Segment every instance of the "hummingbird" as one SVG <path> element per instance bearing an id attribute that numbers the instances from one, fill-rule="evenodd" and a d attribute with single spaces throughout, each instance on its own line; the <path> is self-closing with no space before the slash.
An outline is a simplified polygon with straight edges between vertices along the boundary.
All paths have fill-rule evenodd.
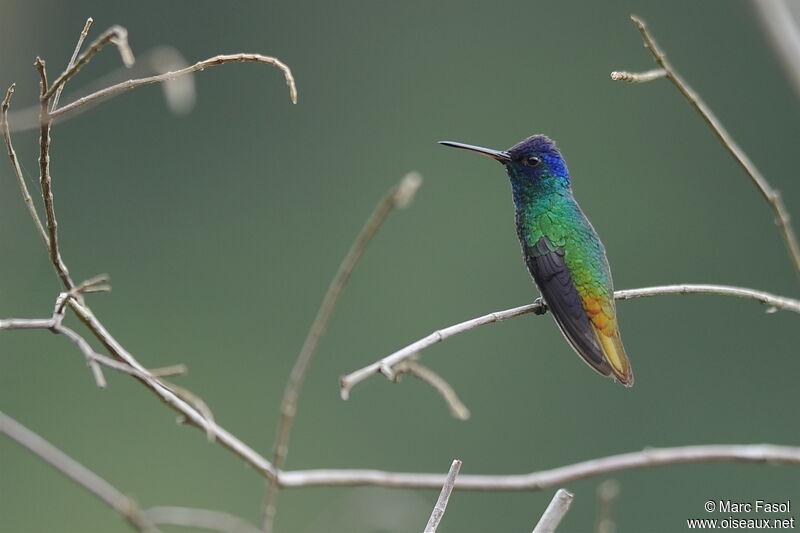
<path id="1" fill-rule="evenodd" d="M 567 166 L 554 141 L 544 135 L 533 135 L 504 151 L 448 141 L 439 141 L 442 145 L 468 150 L 493 158 L 503 164 L 510 180 L 515 210 L 516 229 L 526 266 L 563 335 L 577 354 L 596 371 L 629 387 L 633 385 L 634 378 L 620 335 L 616 313 L 611 274 L 604 247 L 594 229 L 574 198 Z"/>

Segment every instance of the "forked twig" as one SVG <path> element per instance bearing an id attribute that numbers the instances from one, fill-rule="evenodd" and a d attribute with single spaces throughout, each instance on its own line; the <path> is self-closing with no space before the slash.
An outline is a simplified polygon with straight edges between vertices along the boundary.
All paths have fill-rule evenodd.
<path id="1" fill-rule="evenodd" d="M 800 276 L 800 246 L 791 224 L 789 214 L 778 191 L 773 188 L 744 151 L 735 141 L 716 116 L 689 84 L 681 77 L 668 60 L 665 54 L 649 31 L 644 21 L 636 15 L 631 15 L 631 20 L 639 31 L 646 47 L 650 50 L 657 64 L 663 69 L 666 78 L 670 80 L 689 103 L 700 115 L 722 144 L 748 176 L 771 207 L 775 216 L 775 221 L 780 230 L 797 275 Z M 614 72 L 611 78 L 628 81 L 649 81 L 660 76 L 649 77 L 645 74 L 633 74 L 625 72 Z M 629 77 L 640 78 L 635 80 Z"/>
<path id="2" fill-rule="evenodd" d="M 76 46 L 67 66 L 67 70 L 73 67 L 77 59 L 84 41 L 88 35 L 88 32 L 93 23 L 93 19 L 90 16 L 86 21 L 84 27 L 79 36 Z M 58 107 L 58 102 L 65 86 L 65 82 L 57 88 L 53 97 L 50 109 L 53 110 Z"/>
<path id="3" fill-rule="evenodd" d="M 111 43 L 117 46 L 124 65 L 128 67 L 132 66 L 135 60 L 127 39 L 127 30 L 120 26 L 115 25 L 110 28 L 94 41 L 80 57 L 75 62 L 71 61 L 67 68 L 53 83 L 43 94 L 42 98 L 49 101 L 59 89 L 85 65 L 106 45 Z"/>

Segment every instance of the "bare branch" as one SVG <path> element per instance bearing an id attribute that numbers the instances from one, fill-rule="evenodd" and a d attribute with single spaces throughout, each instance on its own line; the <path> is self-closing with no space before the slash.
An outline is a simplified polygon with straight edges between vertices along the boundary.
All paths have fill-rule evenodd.
<path id="1" fill-rule="evenodd" d="M 378 204 L 345 256 L 327 290 L 319 309 L 309 330 L 290 374 L 280 406 L 280 419 L 273 448 L 273 464 L 278 470 L 283 467 L 288 451 L 288 445 L 292 424 L 296 413 L 297 401 L 306 372 L 339 298 L 352 273 L 367 247 L 390 213 L 397 207 L 407 207 L 421 184 L 421 176 L 414 171 L 406 175 Z M 267 533 L 271 533 L 276 509 L 275 505 L 278 489 L 277 481 L 273 479 L 268 484 L 262 512 L 262 529 Z"/>
<path id="2" fill-rule="evenodd" d="M 785 310 L 800 313 L 800 300 L 785 297 L 754 289 L 731 286 L 711 284 L 677 284 L 615 291 L 615 299 L 622 300 L 663 295 L 690 294 L 704 294 L 728 296 L 753 300 L 768 306 L 767 312 L 775 312 L 779 310 Z"/>
<path id="3" fill-rule="evenodd" d="M 372 364 L 355 371 L 341 378 L 340 383 L 340 394 L 343 400 L 347 400 L 353 386 L 359 383 L 368 377 L 377 373 L 382 373 L 391 379 L 393 373 L 392 368 L 399 363 L 411 357 L 422 350 L 457 334 L 462 333 L 483 325 L 492 323 L 534 312 L 541 312 L 546 308 L 538 299 L 535 303 L 504 311 L 496 312 L 460 323 L 434 332 L 427 336 L 395 352 Z"/>
<path id="4" fill-rule="evenodd" d="M 743 150 L 734 140 L 719 120 L 700 97 L 677 72 L 667 59 L 666 55 L 649 32 L 644 21 L 635 15 L 631 15 L 631 19 L 641 34 L 645 45 L 651 52 L 656 62 L 666 72 L 666 78 L 670 80 L 689 103 L 700 115 L 719 140 L 748 176 L 771 207 L 775 216 L 775 221 L 781 232 L 797 275 L 800 276 L 800 246 L 790 222 L 790 218 L 779 192 L 772 187 Z"/>
<path id="5" fill-rule="evenodd" d="M 197 528 L 227 533 L 262 533 L 259 529 L 245 520 L 225 512 L 203 509 L 180 507 L 169 507 L 163 506 L 147 509 L 144 513 L 153 523 L 158 524 Z"/>
<path id="6" fill-rule="evenodd" d="M 567 513 L 574 497 L 572 493 L 562 488 L 557 491 L 544 513 L 535 527 L 532 533 L 553 533 L 557 528 L 565 514 Z"/>
<path id="7" fill-rule="evenodd" d="M 162 378 L 178 376 L 184 375 L 188 373 L 188 367 L 184 364 L 177 364 L 148 370 L 151 376 L 158 378 Z"/>
<path id="8" fill-rule="evenodd" d="M 141 513 L 135 501 L 128 497 L 94 472 L 73 459 L 38 435 L 6 414 L 0 412 L 0 433 L 4 434 L 36 455 L 76 483 L 80 485 L 100 499 L 125 518 L 134 529 L 143 532 L 154 533 L 159 531 L 148 518 Z"/>
<path id="9" fill-rule="evenodd" d="M 53 97 L 56 91 L 60 88 L 84 66 L 95 55 L 107 44 L 111 43 L 117 46 L 123 63 L 127 67 L 132 66 L 135 62 L 133 54 L 129 46 L 127 38 L 127 30 L 120 26 L 115 25 L 110 28 L 89 45 L 86 52 L 79 57 L 76 62 L 71 61 L 66 70 L 54 81 L 52 85 L 43 95 L 43 100 L 48 100 Z"/>
<path id="10" fill-rule="evenodd" d="M 0 118 L 0 123 L 9 158 L 14 169 L 23 198 L 23 200 L 33 220 L 37 230 L 45 245 L 49 249 L 49 239 L 37 211 L 27 187 L 23 172 L 20 165 L 15 151 L 13 147 L 8 118 L 8 111 L 15 88 L 15 84 L 12 84 L 8 89 L 5 97 L 2 102 L 2 114 Z"/>
<path id="11" fill-rule="evenodd" d="M 625 81 L 631 83 L 643 83 L 658 79 L 666 76 L 666 71 L 661 68 L 639 73 L 635 73 L 624 71 L 613 71 L 610 76 L 613 81 Z"/>
<path id="12" fill-rule="evenodd" d="M 50 174 L 50 132 L 52 122 L 48 108 L 49 104 L 47 74 L 44 60 L 37 57 L 35 64 L 40 76 L 40 151 L 39 155 L 40 177 L 40 185 L 45 207 L 45 215 L 47 224 L 49 251 L 50 259 L 67 290 L 71 290 L 75 286 L 61 257 L 58 241 L 57 224 L 54 205 L 54 198 L 52 190 L 52 180 Z"/>
<path id="13" fill-rule="evenodd" d="M 455 486 L 456 490 L 487 491 L 534 491 L 561 485 L 576 480 L 626 470 L 668 465 L 707 462 L 737 462 L 800 465 L 800 447 L 758 444 L 754 445 L 704 445 L 664 448 L 653 448 L 640 451 L 598 458 L 553 469 L 525 474 L 507 475 L 460 475 Z M 412 488 L 437 489 L 444 483 L 446 476 L 440 474 L 418 473 L 403 473 L 374 470 L 353 469 L 349 470 L 301 470 L 280 472 L 281 487 L 292 488 L 323 486 L 376 486 L 396 488 Z"/>
<path id="14" fill-rule="evenodd" d="M 426 525 L 423 533 L 435 533 L 442 519 L 444 514 L 462 464 L 462 460 L 454 459 L 444 482 L 439 496 L 428 521 Z"/>
<path id="15" fill-rule="evenodd" d="M 406 373 L 419 379 L 429 385 L 437 391 L 445 402 L 452 416 L 461 420 L 467 420 L 470 416 L 470 411 L 460 399 L 451 385 L 443 378 L 439 374 L 411 359 L 408 359 L 398 364 L 392 369 L 393 373 L 392 380 L 396 382 L 402 374 Z"/>
<path id="16" fill-rule="evenodd" d="M 76 46 L 67 66 L 67 71 L 75 65 L 79 53 L 84 41 L 88 35 L 88 31 L 93 23 L 93 19 L 89 16 L 79 36 Z M 56 109 L 62 92 L 66 84 L 64 83 L 58 87 L 54 94 L 50 109 L 52 110 Z"/>
<path id="17" fill-rule="evenodd" d="M 204 60 L 185 68 L 149 77 L 129 80 L 98 91 L 65 105 L 51 113 L 51 118 L 60 117 L 83 106 L 95 103 L 103 99 L 141 86 L 168 81 L 193 72 L 201 71 L 214 66 L 236 62 L 257 62 L 271 65 L 280 69 L 284 74 L 290 93 L 290 97 L 293 103 L 297 103 L 297 91 L 293 76 L 289 67 L 278 59 L 260 54 L 241 53 L 229 55 L 220 55 Z"/>
<path id="18" fill-rule="evenodd" d="M 432 345 L 443 341 L 455 335 L 486 325 L 531 313 L 541 314 L 547 309 L 538 298 L 534 303 L 502 311 L 495 312 L 438 330 L 391 354 L 374 363 L 352 372 L 340 378 L 340 396 L 347 401 L 351 390 L 355 385 L 374 374 L 381 373 L 390 378 L 396 365 Z M 751 299 L 769 306 L 768 311 L 785 310 L 800 313 L 800 301 L 752 289 L 729 286 L 702 284 L 681 284 L 615 291 L 614 297 L 618 300 L 626 300 L 636 298 L 670 294 L 714 294 Z"/>

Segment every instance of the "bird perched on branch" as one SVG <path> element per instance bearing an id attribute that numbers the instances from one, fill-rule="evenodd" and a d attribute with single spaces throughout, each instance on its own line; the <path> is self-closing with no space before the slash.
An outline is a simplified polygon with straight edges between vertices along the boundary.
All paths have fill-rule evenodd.
<path id="1" fill-rule="evenodd" d="M 503 164 L 510 179 L 516 214 L 515 218 L 517 233 L 527 267 L 565 338 L 582 359 L 598 372 L 629 387 L 633 385 L 634 378 L 619 332 L 614 301 L 612 279 L 604 248 L 597 234 L 573 197 L 568 169 L 554 141 L 543 135 L 533 135 L 505 151 L 501 151 L 449 141 L 440 141 L 442 145 L 469 150 L 492 158 Z"/>

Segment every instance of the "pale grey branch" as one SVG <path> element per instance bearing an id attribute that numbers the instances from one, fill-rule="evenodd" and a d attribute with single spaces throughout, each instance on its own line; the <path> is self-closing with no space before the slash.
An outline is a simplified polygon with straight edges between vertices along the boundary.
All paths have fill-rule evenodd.
<path id="1" fill-rule="evenodd" d="M 447 406 L 452 416 L 460 420 L 467 420 L 470 416 L 470 411 L 461 400 L 451 385 L 442 377 L 437 373 L 412 359 L 408 359 L 395 366 L 392 370 L 393 375 L 392 380 L 396 382 L 402 374 L 408 374 L 417 378 L 426 383 L 439 393 Z"/>
<path id="2" fill-rule="evenodd" d="M 463 462 L 455 458 L 452 463 L 444 482 L 439 496 L 426 525 L 423 533 L 435 533 L 443 517 L 461 467 Z"/>
<path id="3" fill-rule="evenodd" d="M 340 380 L 340 396 L 347 401 L 352 387 L 371 376 L 380 373 L 392 378 L 393 368 L 400 362 L 408 359 L 424 349 L 458 334 L 489 324 L 532 313 L 540 314 L 545 311 L 545 307 L 538 298 L 534 303 L 502 311 L 495 312 L 475 318 L 438 330 L 395 352 L 369 365 L 343 376 Z M 785 310 L 800 313 L 800 301 L 747 288 L 720 285 L 702 284 L 677 284 L 671 285 L 616 291 L 614 295 L 616 300 L 626 300 L 636 298 L 672 294 L 712 294 L 751 299 L 769 306 L 768 311 Z"/>
<path id="4" fill-rule="evenodd" d="M 478 491 L 529 491 L 546 489 L 576 480 L 620 471 L 676 464 L 711 462 L 736 462 L 782 464 L 800 466 L 800 447 L 782 446 L 766 444 L 749 445 L 704 445 L 651 449 L 594 459 L 557 468 L 525 474 L 505 475 L 460 475 L 454 489 Z M 301 470 L 281 472 L 279 478 L 282 487 L 291 488 L 322 486 L 374 486 L 402 488 L 438 489 L 445 483 L 446 476 L 441 474 L 419 473 L 403 473 L 373 470 L 352 469 L 348 470 Z"/>
<path id="5" fill-rule="evenodd" d="M 613 71 L 610 76 L 613 81 L 625 81 L 631 83 L 644 83 L 667 76 L 666 70 L 660 68 L 644 72 L 638 73 L 634 73 L 626 71 Z"/>
<path id="6" fill-rule="evenodd" d="M 572 493 L 562 488 L 558 490 L 533 530 L 533 533 L 553 533 L 557 528 L 563 518 L 568 511 L 574 497 Z"/>
<path id="7" fill-rule="evenodd" d="M 260 54 L 241 53 L 229 55 L 219 55 L 199 62 L 185 68 L 149 77 L 129 80 L 98 91 L 65 105 L 51 113 L 51 118 L 57 118 L 73 111 L 81 107 L 138 87 L 151 84 L 165 82 L 193 72 L 201 71 L 214 66 L 236 62 L 257 62 L 271 65 L 280 69 L 284 74 L 290 93 L 290 97 L 293 103 L 297 103 L 297 91 L 294 79 L 289 67 L 278 59 Z"/>

